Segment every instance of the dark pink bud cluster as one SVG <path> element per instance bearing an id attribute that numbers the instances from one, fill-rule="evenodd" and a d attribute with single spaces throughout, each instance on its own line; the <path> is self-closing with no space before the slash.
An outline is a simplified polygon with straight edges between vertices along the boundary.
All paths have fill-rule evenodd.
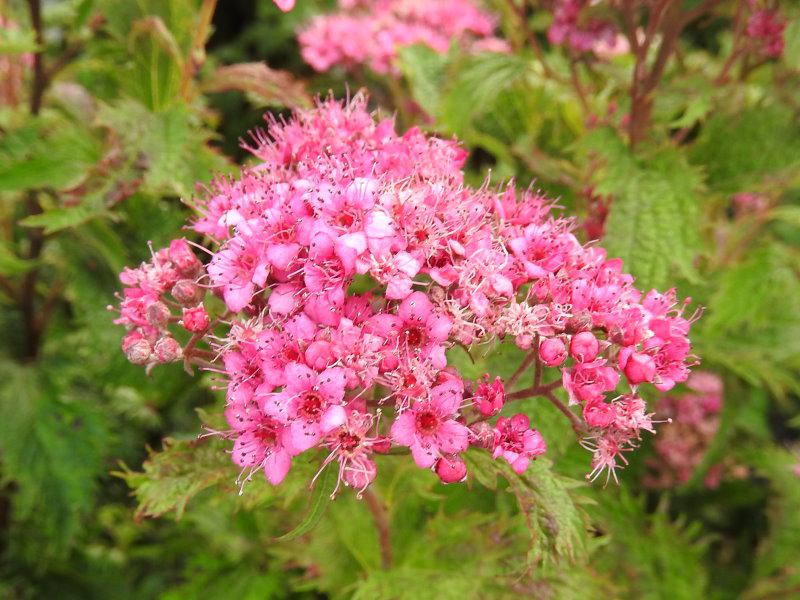
<path id="1" fill-rule="evenodd" d="M 661 428 L 655 442 L 655 450 L 658 458 L 649 461 L 650 472 L 644 481 L 651 488 L 671 488 L 688 482 L 703 459 L 719 427 L 719 416 L 723 401 L 723 382 L 717 375 L 709 372 L 695 372 L 687 381 L 688 393 L 662 396 L 655 406 L 659 416 L 669 419 L 670 423 Z M 718 464 L 711 467 L 706 476 L 705 483 L 710 488 L 716 488 L 725 472 L 736 474 L 740 469 L 734 465 Z"/>
<path id="2" fill-rule="evenodd" d="M 783 53 L 785 47 L 784 32 L 787 23 L 778 10 L 758 7 L 759 2 L 751 0 L 750 4 L 753 11 L 749 17 L 745 31 L 748 38 L 756 44 L 758 52 L 769 58 L 779 58 Z"/>
<path id="3" fill-rule="evenodd" d="M 494 20 L 471 0 L 376 0 L 367 2 L 356 0 L 339 0 L 339 12 L 315 17 L 299 34 L 302 56 L 316 71 L 327 71 L 335 65 L 350 69 L 363 65 L 378 73 L 388 73 L 396 70 L 397 53 L 400 48 L 422 43 L 440 53 L 446 53 L 454 40 L 474 50 L 509 51 L 506 42 L 491 36 L 495 26 Z"/>
<path id="4" fill-rule="evenodd" d="M 340 483 L 363 491 L 377 476 L 376 453 L 410 454 L 417 466 L 434 471 L 447 484 L 467 477 L 462 453 L 472 446 L 504 459 L 519 473 L 547 448 L 525 415 L 497 416 L 510 401 L 526 394 L 508 394 L 503 380 L 486 375 L 472 388 L 448 362 L 447 349 L 503 340 L 516 344 L 546 365 L 562 368 L 561 378 L 546 374 L 550 396 L 562 379 L 572 403 L 582 405 L 588 442 L 595 439 L 594 470 L 613 469 L 621 452 L 635 443 L 640 429 L 652 429 L 644 401 L 636 395 L 637 387 L 648 382 L 664 390 L 686 379 L 691 361 L 687 321 L 676 308 L 675 292 L 641 294 L 621 266 L 596 245 L 583 246 L 573 234 L 574 221 L 550 215 L 551 201 L 535 193 L 464 186 L 464 153 L 455 141 L 428 136 L 416 129 L 397 135 L 392 119 L 374 120 L 360 94 L 348 105 L 329 100 L 254 135 L 251 151 L 260 161 L 235 180 L 220 179 L 197 205 L 201 208 L 193 229 L 216 241 L 202 281 L 224 300 L 230 318 L 204 340 L 211 348 L 204 351 L 226 380 L 228 433 L 245 481 L 261 469 L 274 485 L 283 480 L 297 454 L 320 451 L 323 467 L 336 462 Z M 127 288 L 120 321 L 142 336 L 152 328 L 143 306 L 128 300 L 150 292 L 152 278 L 157 284 L 151 299 L 172 307 L 162 296 L 184 278 L 193 262 L 173 254 L 157 253 L 152 262 L 122 276 Z M 203 307 L 182 307 L 181 324 L 191 332 L 202 331 L 209 319 Z M 125 350 L 134 359 L 143 354 L 136 341 Z"/>
<path id="5" fill-rule="evenodd" d="M 579 53 L 592 52 L 602 58 L 609 58 L 629 51 L 629 44 L 625 37 L 619 33 L 612 22 L 586 16 L 585 12 L 591 3 L 587 0 L 555 0 L 553 8 L 553 20 L 547 32 L 548 41 L 555 45 L 564 45 Z"/>
<path id="6" fill-rule="evenodd" d="M 170 247 L 154 253 L 151 260 L 135 269 L 125 269 L 119 278 L 126 287 L 119 306 L 120 315 L 114 322 L 125 326 L 130 331 L 123 339 L 122 348 L 128 360 L 134 364 L 147 365 L 170 363 L 184 358 L 182 346 L 174 337 L 169 325 L 180 322 L 186 330 L 194 333 L 204 331 L 210 322 L 201 303 L 206 290 L 197 283 L 203 272 L 203 266 L 184 239 L 172 240 Z M 184 319 L 179 321 L 180 310 Z"/>

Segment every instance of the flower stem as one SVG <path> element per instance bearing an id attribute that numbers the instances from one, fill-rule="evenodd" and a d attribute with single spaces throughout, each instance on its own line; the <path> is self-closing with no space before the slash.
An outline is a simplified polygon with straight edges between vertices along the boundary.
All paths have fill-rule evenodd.
<path id="1" fill-rule="evenodd" d="M 389 521 L 386 509 L 381 501 L 371 488 L 367 488 L 362 495 L 372 515 L 378 534 L 380 548 L 382 567 L 385 571 L 391 569 L 393 562 L 393 556 L 391 542 L 391 534 Z"/>

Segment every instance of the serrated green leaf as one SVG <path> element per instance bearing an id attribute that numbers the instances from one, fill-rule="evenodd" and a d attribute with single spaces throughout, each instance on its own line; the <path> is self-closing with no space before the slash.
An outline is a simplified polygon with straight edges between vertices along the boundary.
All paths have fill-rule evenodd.
<path id="1" fill-rule="evenodd" d="M 469 472 L 480 482 L 485 481 L 491 484 L 499 474 L 508 482 L 510 491 L 514 494 L 531 535 L 530 560 L 536 562 L 542 561 L 546 563 L 562 559 L 577 561 L 586 557 L 588 536 L 586 516 L 577 504 L 576 498 L 570 490 L 584 484 L 564 477 L 552 471 L 551 464 L 547 459 L 537 459 L 523 475 L 517 475 L 505 461 L 492 459 L 488 453 L 480 451 L 469 451 L 467 455 L 471 468 Z"/>
<path id="2" fill-rule="evenodd" d="M 89 170 L 100 159 L 100 146 L 92 133 L 80 125 L 60 118 L 41 118 L 29 121 L 23 128 L 9 132 L 0 139 L 0 192 L 8 192 L 39 188 L 67 189 L 78 185 L 86 176 Z"/>
<path id="3" fill-rule="evenodd" d="M 596 193 L 614 196 L 605 228 L 604 244 L 610 256 L 622 258 L 626 269 L 636 277 L 638 285 L 641 289 L 663 288 L 671 282 L 673 269 L 685 277 L 696 281 L 694 260 L 699 250 L 699 194 L 702 189 L 702 180 L 696 169 L 690 166 L 676 150 L 664 150 L 643 158 L 632 155 L 623 142 L 609 130 L 601 130 L 585 138 L 580 146 L 593 150 L 606 165 L 595 174 Z"/>
<path id="4" fill-rule="evenodd" d="M 138 503 L 136 514 L 137 518 L 150 517 L 159 517 L 171 512 L 175 513 L 176 520 L 182 518 L 188 502 L 204 490 L 234 478 L 236 471 L 220 444 L 213 440 L 189 441 L 178 441 L 172 438 L 164 438 L 162 451 L 156 452 L 152 451 L 143 465 L 143 471 L 136 472 L 123 465 L 123 470 L 114 474 L 125 480 L 132 489 Z"/>
<path id="5" fill-rule="evenodd" d="M 42 213 L 29 216 L 19 222 L 26 227 L 40 227 L 44 229 L 44 233 L 48 235 L 66 229 L 75 227 L 106 214 L 106 209 L 98 199 L 85 198 L 82 203 L 74 207 L 62 208 L 55 208 Z"/>
<path id="6" fill-rule="evenodd" d="M 778 105 L 753 108 L 733 116 L 721 114 L 709 120 L 690 154 L 692 161 L 707 171 L 709 185 L 713 188 L 728 193 L 753 189 L 769 178 L 796 178 L 800 169 L 800 127 L 791 110 Z"/>

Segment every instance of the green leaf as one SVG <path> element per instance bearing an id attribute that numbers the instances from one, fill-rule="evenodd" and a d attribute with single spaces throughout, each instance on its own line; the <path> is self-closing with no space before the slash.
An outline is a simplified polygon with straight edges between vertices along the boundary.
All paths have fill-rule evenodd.
<path id="1" fill-rule="evenodd" d="M 76 186 L 84 180 L 89 170 L 100 158 L 100 145 L 91 133 L 79 124 L 60 118 L 44 117 L 30 120 L 24 127 L 8 132 L 0 141 L 0 192 L 18 191 L 39 188 L 67 189 Z"/>
<path id="2" fill-rule="evenodd" d="M 414 98 L 428 114 L 435 116 L 439 114 L 440 101 L 448 62 L 448 58 L 425 45 L 419 44 L 399 49 L 400 66 L 406 79 L 409 83 Z"/>
<path id="3" fill-rule="evenodd" d="M 233 479 L 236 471 L 222 445 L 215 440 L 179 441 L 172 438 L 165 438 L 161 452 L 151 451 L 140 472 L 133 471 L 123 464 L 123 470 L 114 474 L 124 479 L 132 489 L 138 502 L 136 513 L 138 519 L 146 517 L 159 517 L 174 511 L 176 520 L 182 517 L 189 501 L 202 491 Z"/>
<path id="4" fill-rule="evenodd" d="M 321 520 L 330 501 L 336 479 L 336 470 L 329 466 L 325 468 L 314 486 L 305 517 L 295 528 L 283 535 L 275 539 L 280 542 L 293 540 L 311 531 Z"/>
<path id="5" fill-rule="evenodd" d="M 6 243 L 0 243 L 0 274 L 10 276 L 16 276 L 24 274 L 39 265 L 37 261 L 23 259 L 18 257 Z"/>
<path id="6" fill-rule="evenodd" d="M 103 472 L 103 450 L 109 442 L 109 434 L 103 419 L 86 396 L 72 398 L 62 386 L 61 377 L 49 380 L 36 368 L 0 362 L 0 456 L 2 460 L 2 480 L 4 484 L 14 483 L 17 489 L 13 496 L 11 516 L 14 528 L 11 533 L 12 553 L 40 566 L 51 557 L 62 555 L 81 532 L 81 522 L 92 506 L 98 478 Z"/>
<path id="7" fill-rule="evenodd" d="M 691 149 L 691 159 L 696 165 L 704 167 L 708 175 L 708 182 L 711 187 L 726 193 L 749 190 L 761 185 L 767 177 L 777 179 L 796 178 L 800 172 L 800 128 L 794 115 L 788 108 L 776 105 L 755 107 L 733 116 L 723 114 L 717 115 L 706 124 L 698 141 Z"/>
<path id="8" fill-rule="evenodd" d="M 208 146 L 208 134 L 187 107 L 178 105 L 159 112 L 152 112 L 138 102 L 127 100 L 104 106 L 99 110 L 98 121 L 121 138 L 123 148 L 130 164 L 145 171 L 141 191 L 155 195 L 175 195 L 186 197 L 191 195 L 197 182 L 209 181 L 215 174 L 228 168 L 227 161 Z"/>
<path id="9" fill-rule="evenodd" d="M 582 147 L 591 149 L 605 164 L 595 175 L 596 193 L 614 196 L 605 228 L 604 244 L 610 256 L 622 258 L 626 269 L 636 277 L 639 287 L 643 289 L 663 288 L 671 282 L 673 269 L 688 279 L 698 279 L 693 264 L 700 247 L 698 195 L 702 189 L 702 180 L 697 170 L 689 165 L 676 150 L 663 150 L 644 158 L 632 155 L 622 141 L 611 130 L 598 130 L 581 143 Z"/>
<path id="10" fill-rule="evenodd" d="M 203 91 L 208 92 L 219 92 L 233 90 L 245 92 L 256 106 L 268 106 L 275 105 L 287 107 L 308 107 L 312 105 L 311 98 L 303 82 L 297 79 L 290 72 L 271 69 L 264 63 L 256 62 L 252 63 L 240 63 L 218 67 L 207 80 L 203 82 Z"/>
<path id="11" fill-rule="evenodd" d="M 493 106 L 499 95 L 517 83 L 524 81 L 529 71 L 527 61 L 517 54 L 493 53 L 482 53 L 469 58 L 459 70 L 442 101 L 438 116 L 442 125 L 452 132 L 458 133 L 468 130 L 473 120 Z"/>
<path id="12" fill-rule="evenodd" d="M 531 544 L 528 555 L 531 561 L 544 563 L 566 559 L 572 561 L 581 560 L 587 556 L 588 540 L 586 514 L 577 506 L 581 501 L 572 490 L 586 484 L 559 475 L 552 470 L 550 461 L 540 458 L 533 462 L 527 471 L 521 475 L 516 474 L 504 460 L 495 460 L 485 451 L 471 450 L 466 454 L 470 466 L 469 471 L 480 483 L 487 482 L 490 489 L 494 489 L 494 480 L 498 474 L 508 482 L 510 490 L 515 496 L 531 537 Z"/>
<path id="13" fill-rule="evenodd" d="M 37 47 L 33 31 L 26 31 L 13 27 L 2 27 L 0 30 L 0 55 L 11 56 L 17 56 L 28 53 L 32 53 L 36 51 Z"/>
<path id="14" fill-rule="evenodd" d="M 65 229 L 76 227 L 96 218 L 107 214 L 101 198 L 84 198 L 80 204 L 74 207 L 50 209 L 42 213 L 29 216 L 19 222 L 26 227 L 44 227 L 44 233 L 48 235 Z"/>

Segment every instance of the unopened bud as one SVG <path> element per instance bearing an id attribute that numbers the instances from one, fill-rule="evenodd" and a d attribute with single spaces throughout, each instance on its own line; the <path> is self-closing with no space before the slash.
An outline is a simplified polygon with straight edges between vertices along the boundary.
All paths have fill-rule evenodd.
<path id="1" fill-rule="evenodd" d="M 128 361 L 136 365 L 143 365 L 148 363 L 151 357 L 152 352 L 152 348 L 150 344 L 146 339 L 139 337 L 139 338 L 127 344 L 123 343 L 123 350 Z"/>
<path id="2" fill-rule="evenodd" d="M 437 460 L 435 467 L 435 472 L 443 483 L 448 484 L 464 481 L 467 471 L 465 462 L 457 455 L 444 455 Z"/>
<path id="3" fill-rule="evenodd" d="M 157 341 L 154 347 L 154 354 L 156 361 L 163 364 L 173 362 L 182 357 L 182 348 L 178 342 L 172 337 L 164 337 Z"/>
<path id="4" fill-rule="evenodd" d="M 472 445 L 483 448 L 492 448 L 494 444 L 495 433 L 493 427 L 488 423 L 481 421 L 470 426 L 470 429 L 474 436 L 472 443 Z"/>
<path id="5" fill-rule="evenodd" d="M 145 309 L 145 315 L 148 322 L 156 328 L 161 328 L 167 324 L 171 315 L 169 308 L 163 302 L 155 301 L 147 305 Z"/>
<path id="6" fill-rule="evenodd" d="M 599 342 L 595 336 L 589 331 L 584 331 L 574 335 L 570 343 L 570 355 L 579 362 L 591 362 L 596 358 L 599 352 L 600 346 Z"/>
<path id="7" fill-rule="evenodd" d="M 539 359 L 547 366 L 554 367 L 563 363 L 567 356 L 567 351 L 564 342 L 559 338 L 549 338 L 542 341 L 539 346 Z"/>
<path id="8" fill-rule="evenodd" d="M 168 251 L 168 255 L 170 260 L 182 275 L 187 276 L 193 276 L 197 274 L 201 266 L 199 259 L 195 256 L 186 240 L 183 239 L 171 240 Z"/>
<path id="9" fill-rule="evenodd" d="M 196 306 L 203 298 L 205 294 L 205 290 L 191 279 L 181 279 L 172 287 L 171 294 L 180 305 L 187 306 Z"/>

